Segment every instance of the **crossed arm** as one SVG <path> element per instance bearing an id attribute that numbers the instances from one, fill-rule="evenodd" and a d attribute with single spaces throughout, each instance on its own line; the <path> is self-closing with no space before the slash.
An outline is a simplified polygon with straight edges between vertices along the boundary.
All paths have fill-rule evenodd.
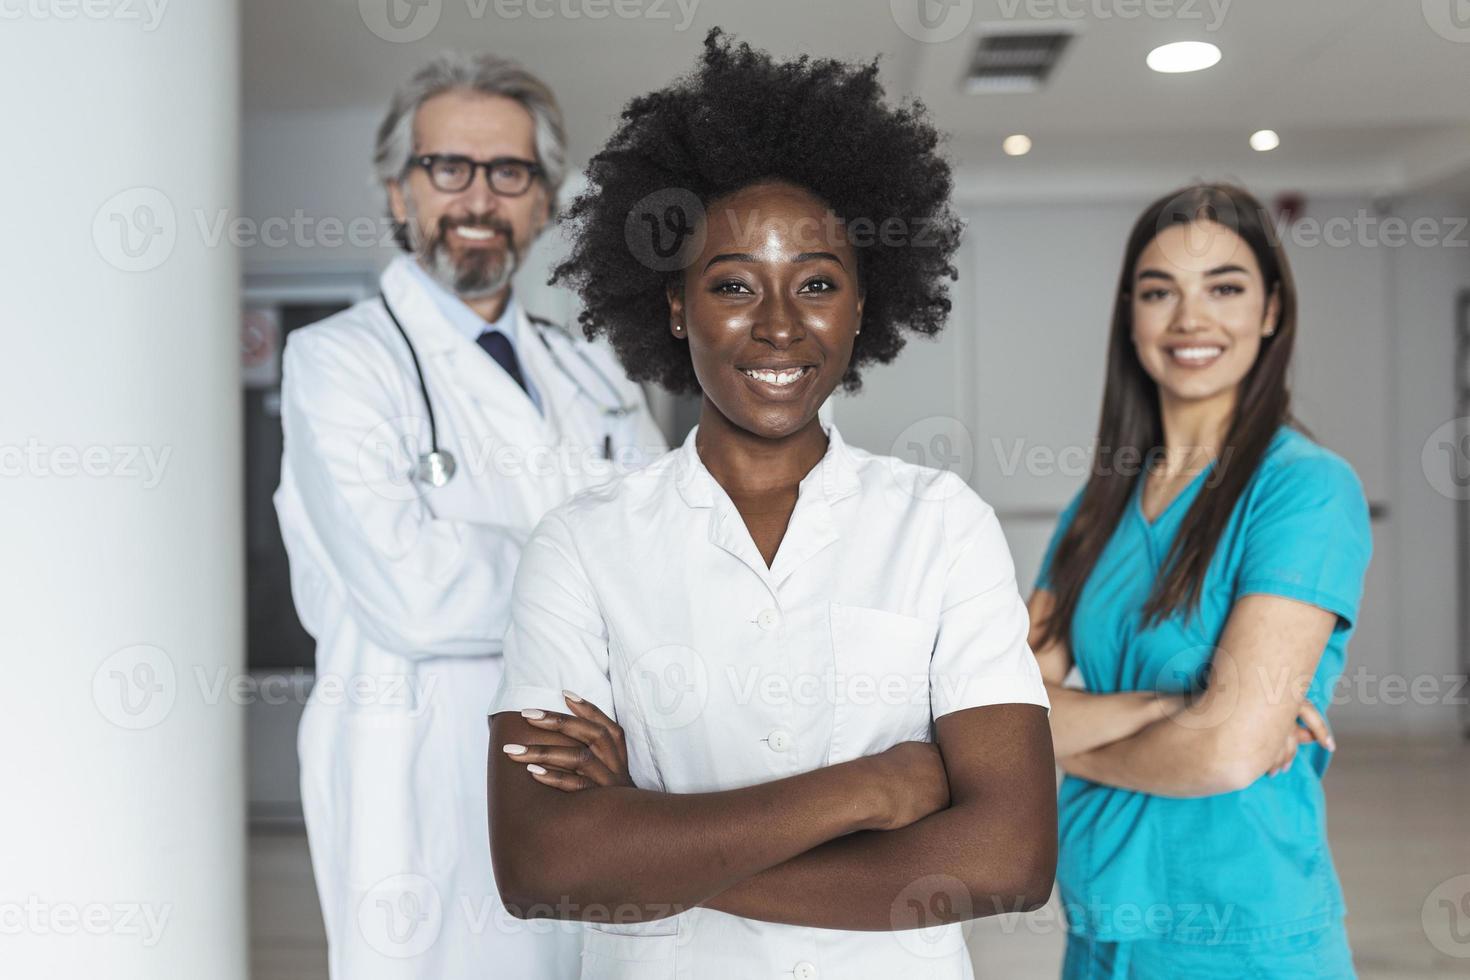
<path id="1" fill-rule="evenodd" d="M 1061 686 L 1073 662 L 1066 644 L 1057 642 L 1035 650 L 1053 707 L 1051 721 L 1058 759 L 1066 772 L 1096 782 L 1164 796 L 1199 797 L 1240 790 L 1267 773 L 1288 767 L 1298 745 L 1315 740 L 1334 747 L 1324 721 L 1304 696 L 1336 621 L 1336 615 L 1313 605 L 1273 595 L 1253 594 L 1241 598 L 1233 608 L 1213 658 L 1208 689 L 1194 700 L 1146 691 L 1095 695 Z M 1054 596 L 1040 589 L 1031 598 L 1032 643 L 1039 642 L 1039 625 L 1050 615 Z"/>
<path id="2" fill-rule="evenodd" d="M 568 701 L 571 712 L 534 722 L 509 712 L 492 718 L 490 771 L 491 843 L 497 882 L 508 909 L 523 917 L 657 919 L 697 905 L 765 921 L 850 930 L 885 930 L 923 926 L 1039 907 L 1050 897 L 1056 842 L 1054 771 L 1045 709 L 1035 705 L 1006 704 L 955 711 L 938 720 L 936 746 L 906 742 L 883 753 L 763 784 L 723 792 L 680 794 L 637 789 L 627 780 L 621 730 L 592 705 Z M 531 777 L 526 764 L 539 758 L 547 775 Z M 507 743 L 529 747 L 513 759 L 502 749 Z"/>

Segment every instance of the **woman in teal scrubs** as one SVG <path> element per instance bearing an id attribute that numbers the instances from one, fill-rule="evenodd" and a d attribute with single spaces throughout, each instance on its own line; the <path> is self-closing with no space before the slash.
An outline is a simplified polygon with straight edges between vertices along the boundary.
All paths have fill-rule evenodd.
<path id="1" fill-rule="evenodd" d="M 1367 504 L 1352 467 L 1293 426 L 1286 377 L 1296 330 L 1296 299 L 1290 269 L 1259 202 L 1238 187 L 1199 184 L 1158 200 L 1142 214 L 1128 241 L 1114 309 L 1103 409 L 1092 476 L 1061 516 L 1032 597 L 1032 644 L 1047 682 L 1056 755 L 1067 775 L 1060 790 L 1059 883 L 1069 929 L 1064 978 L 1353 977 L 1341 892 L 1327 843 L 1321 779 L 1334 745 L 1323 719 L 1356 617 L 1371 543 Z M 1086 690 L 1062 684 L 1075 665 Z"/>

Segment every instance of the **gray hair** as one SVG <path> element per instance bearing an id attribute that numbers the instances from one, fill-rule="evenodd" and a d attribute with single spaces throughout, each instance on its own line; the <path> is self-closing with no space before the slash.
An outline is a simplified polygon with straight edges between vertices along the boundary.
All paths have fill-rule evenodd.
<path id="1" fill-rule="evenodd" d="M 566 142 L 563 115 L 554 94 L 545 83 L 515 62 L 486 53 L 469 55 L 446 52 L 422 67 L 396 92 L 389 109 L 378 129 L 374 161 L 378 178 L 383 184 L 401 177 L 413 153 L 413 121 L 420 106 L 434 96 L 456 89 L 509 98 L 521 104 L 533 118 L 537 161 L 543 170 L 554 215 L 556 196 L 566 177 Z"/>

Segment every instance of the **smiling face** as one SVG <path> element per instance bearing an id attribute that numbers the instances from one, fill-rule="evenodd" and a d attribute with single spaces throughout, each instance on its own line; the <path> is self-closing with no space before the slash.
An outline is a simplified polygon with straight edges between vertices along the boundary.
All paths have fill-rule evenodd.
<path id="1" fill-rule="evenodd" d="M 860 322 L 863 302 L 857 275 L 857 254 L 842 226 L 823 201 L 804 189 L 780 181 L 752 185 L 709 204 L 704 248 L 683 274 L 682 288 L 669 290 L 670 326 L 675 336 L 687 339 L 694 370 L 704 394 L 705 411 L 716 410 L 738 428 L 764 438 L 779 439 L 803 430 L 847 371 Z"/>
<path id="2" fill-rule="evenodd" d="M 1214 222 L 1202 220 L 1187 224 L 1170 224 L 1141 252 L 1135 265 L 1131 287 L 1132 338 L 1138 358 L 1148 375 L 1158 384 L 1161 397 L 1190 402 L 1233 397 L 1257 358 L 1263 338 L 1275 330 L 1280 312 L 1279 296 L 1268 291 L 1257 259 L 1246 241 L 1233 230 Z"/>
<path id="3" fill-rule="evenodd" d="M 407 224 L 410 242 L 421 265 L 440 283 L 467 301 L 497 294 L 507 286 L 523 255 L 549 218 L 549 194 L 541 179 L 533 179 L 529 190 L 518 196 L 500 196 L 490 189 L 487 172 L 478 169 L 469 187 L 455 194 L 437 190 L 423 166 L 411 166 L 402 179 L 388 182 L 389 203 L 396 221 Z M 528 111 L 513 99 L 454 89 L 425 100 L 414 115 L 414 156 L 448 153 L 485 161 L 501 157 L 535 160 L 534 123 Z"/>

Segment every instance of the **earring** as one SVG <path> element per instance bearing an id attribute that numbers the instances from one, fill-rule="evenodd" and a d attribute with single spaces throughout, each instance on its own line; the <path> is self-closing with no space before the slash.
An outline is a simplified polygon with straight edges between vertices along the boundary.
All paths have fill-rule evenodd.
<path id="1" fill-rule="evenodd" d="M 673 325 L 673 329 L 676 334 L 682 334 L 684 328 L 682 323 L 676 323 Z"/>
<path id="2" fill-rule="evenodd" d="M 1271 327 L 1264 331 L 1263 336 L 1268 338 L 1274 335 L 1275 331 L 1275 327 Z"/>

